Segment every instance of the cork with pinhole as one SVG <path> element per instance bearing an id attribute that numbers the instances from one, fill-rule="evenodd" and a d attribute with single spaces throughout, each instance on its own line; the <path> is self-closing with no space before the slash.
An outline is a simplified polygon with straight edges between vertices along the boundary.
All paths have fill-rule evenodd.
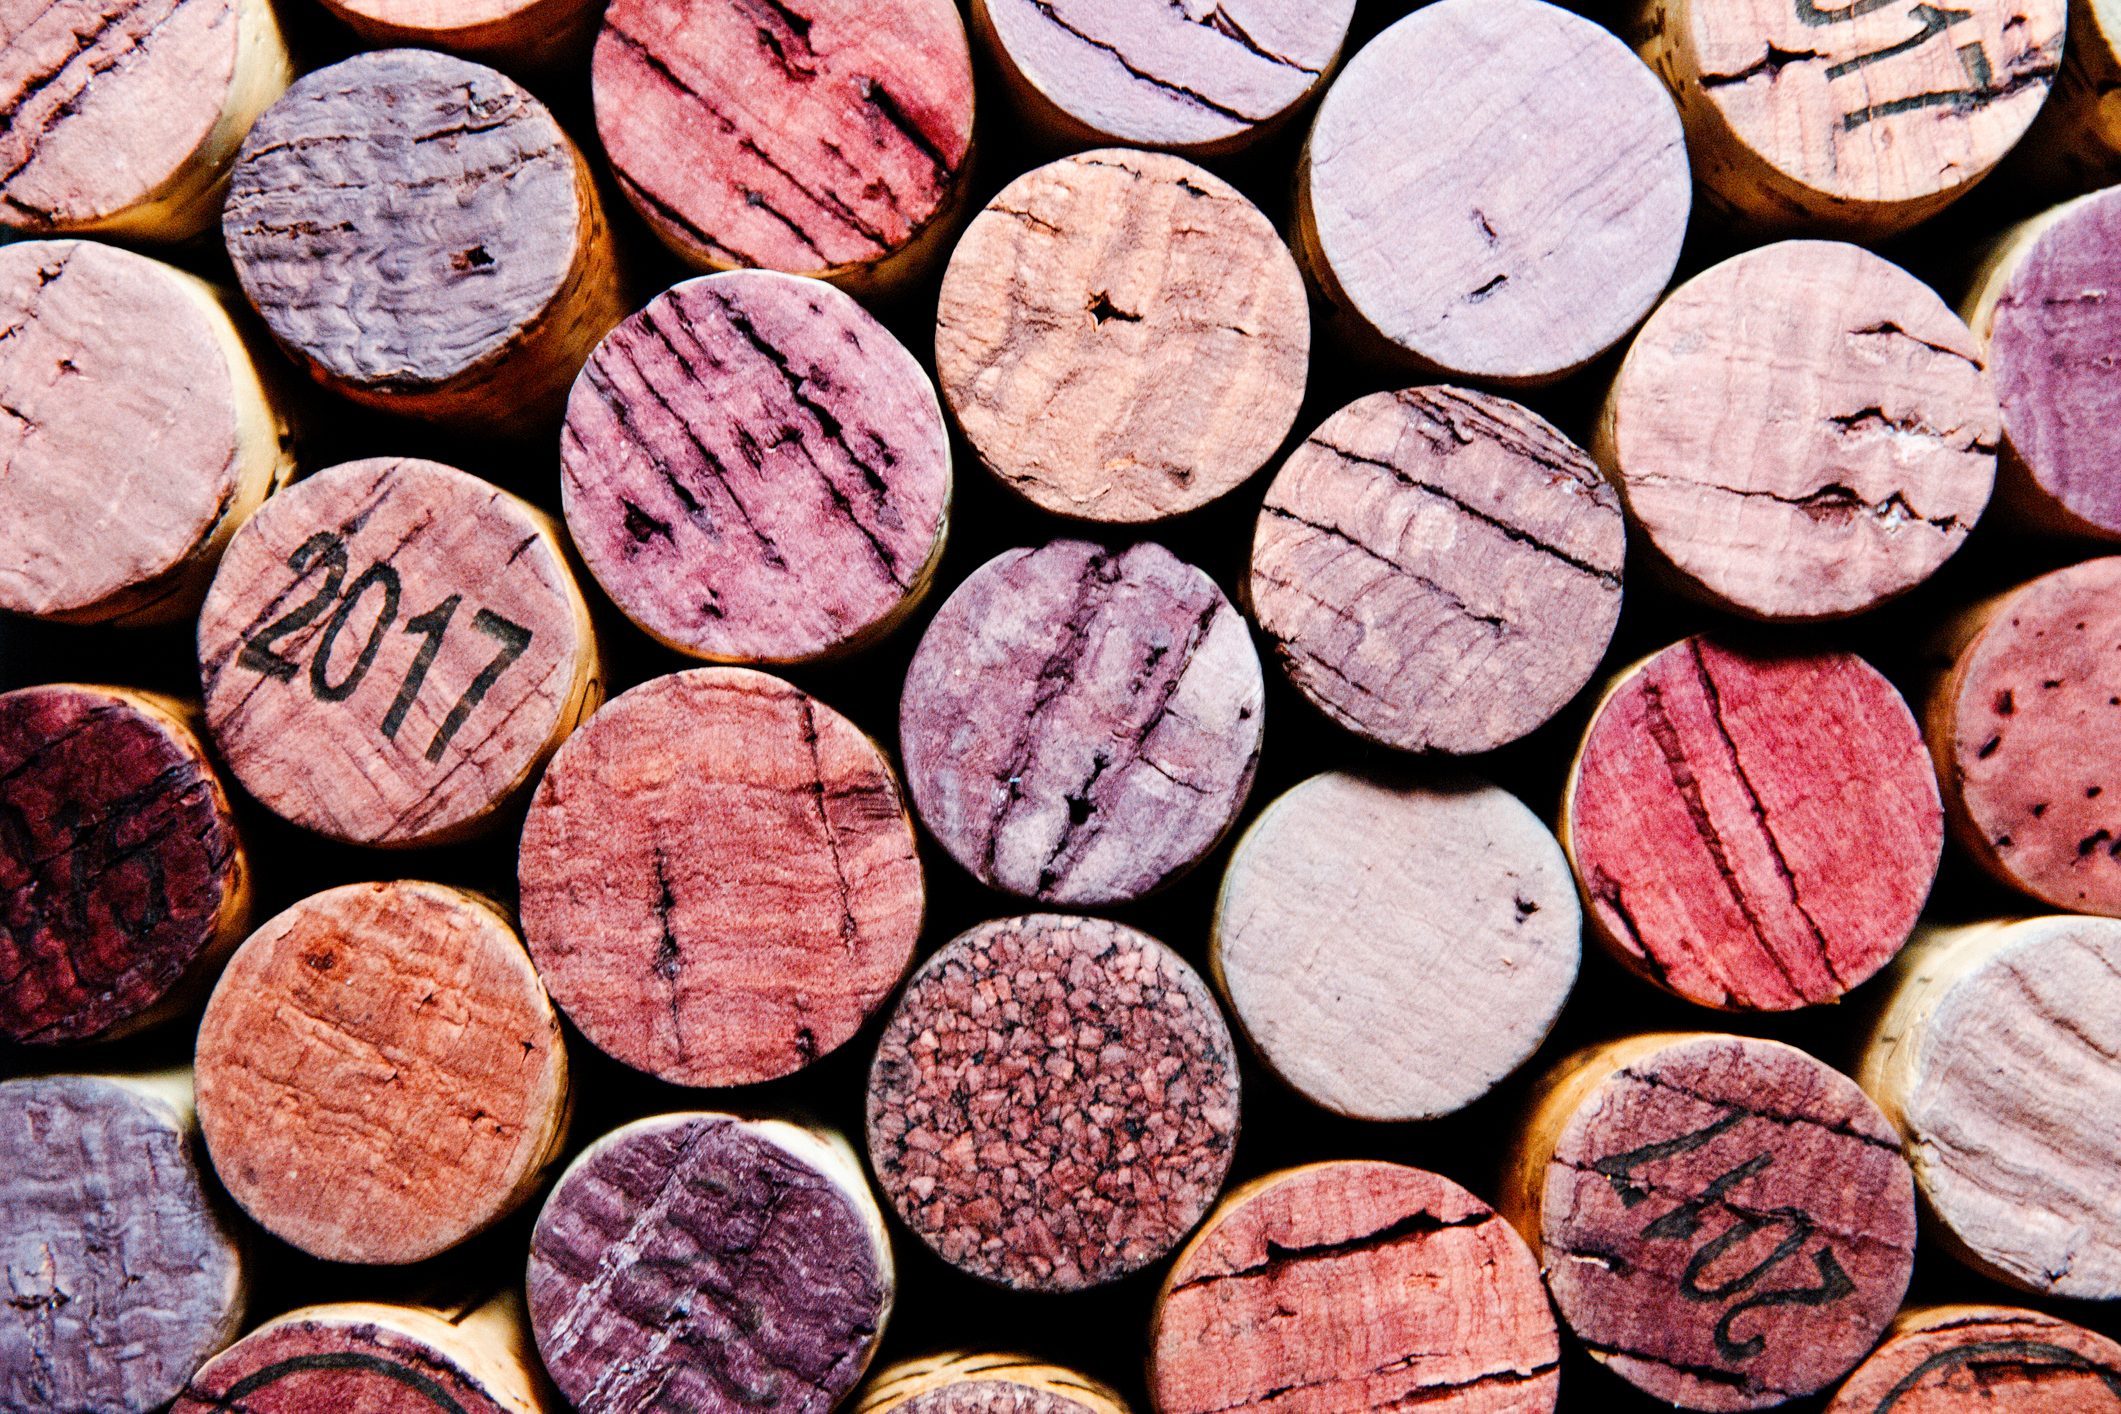
<path id="1" fill-rule="evenodd" d="M 388 457 L 347 463 L 315 473 L 276 498 L 233 539 L 200 614 L 197 642 L 206 719 L 221 755 L 243 786 L 276 814 L 334 839 L 362 845 L 411 846 L 453 840 L 487 828 L 522 795 L 546 758 L 602 697 L 601 667 L 587 609 L 551 517 L 498 487 L 438 462 Z"/>
<path id="2" fill-rule="evenodd" d="M 852 1407 L 855 1414 L 1129 1414 L 1128 1406 L 1118 1392 L 1078 1372 L 1019 1356 L 959 1352 L 904 1360 L 876 1374 Z"/>
<path id="3" fill-rule="evenodd" d="M 2066 35 L 2061 64 L 2044 104 L 2013 158 L 2013 167 L 2031 179 L 2034 186 L 2067 196 L 2109 185 L 2121 177 L 2121 4 L 2114 0 L 2068 0 Z"/>
<path id="4" fill-rule="evenodd" d="M 588 0 L 323 0 L 324 7 L 370 48 L 401 46 L 442 50 L 505 69 L 548 75 L 564 64 L 584 60 L 599 21 L 600 7 Z"/>
<path id="5" fill-rule="evenodd" d="M 2049 1314 L 2021 1308 L 1978 1305 L 1912 1307 L 1897 1320 L 1889 1337 L 1846 1381 L 1826 1409 L 1826 1414 L 1959 1414 L 1974 1408 L 2001 1414 L 2121 1414 L 2121 1345 L 2102 1335 Z"/>

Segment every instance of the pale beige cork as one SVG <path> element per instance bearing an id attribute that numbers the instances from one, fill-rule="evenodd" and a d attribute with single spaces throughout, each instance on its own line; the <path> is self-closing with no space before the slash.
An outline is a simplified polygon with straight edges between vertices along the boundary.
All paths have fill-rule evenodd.
<path id="1" fill-rule="evenodd" d="M 1076 1371 L 1016 1355 L 954 1352 L 900 1361 L 874 1376 L 853 1407 L 853 1414 L 1129 1414 L 1128 1406 L 1118 1392 Z"/>
<path id="2" fill-rule="evenodd" d="M 549 70 L 564 62 L 584 58 L 603 8 L 595 0 L 321 0 L 325 7 L 370 47 L 408 46 L 440 49 L 502 68 Z"/>

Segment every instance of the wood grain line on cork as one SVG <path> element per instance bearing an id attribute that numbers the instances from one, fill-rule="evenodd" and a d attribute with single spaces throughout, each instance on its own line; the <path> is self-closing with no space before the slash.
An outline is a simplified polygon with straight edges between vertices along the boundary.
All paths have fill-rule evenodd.
<path id="1" fill-rule="evenodd" d="M 534 794 L 517 865 L 526 938 L 553 997 L 593 1044 L 629 1065 L 676 1084 L 708 1087 L 746 1084 L 791 1074 L 845 1043 L 904 977 L 921 924 L 925 898 L 912 824 L 884 752 L 838 712 L 780 679 L 747 669 L 704 668 L 653 679 L 615 698 L 560 750 Z"/>
<path id="2" fill-rule="evenodd" d="M 1855 1083 L 1793 1047 L 1764 1040 L 1706 1033 L 1633 1037 L 1570 1057 L 1548 1074 L 1512 1147 L 1501 1208 L 1534 1247 L 1561 1318 L 1598 1362 L 1657 1400 L 1704 1412 L 1763 1409 L 1817 1393 L 1840 1379 L 1871 1350 L 1900 1306 L 1911 1272 L 1916 1234 L 1915 1189 L 1892 1126 Z"/>
<path id="3" fill-rule="evenodd" d="M 976 1277 L 1018 1291 L 1077 1291 L 1108 1283 L 1167 1256 L 1204 1215 L 1227 1177 L 1237 1134 L 1239 1077 L 1231 1036 L 1205 984 L 1176 953 L 1142 932 L 1105 920 L 1046 914 L 984 923 L 946 944 L 911 979 L 883 1032 L 867 1090 L 867 1136 L 872 1169 L 899 1217 L 946 1262 Z"/>
<path id="4" fill-rule="evenodd" d="M 1039 167 L 1010 183 L 970 222 L 946 269 L 936 316 L 936 362 L 943 395 L 959 426 L 992 474 L 1037 507 L 1067 517 L 1109 523 L 1147 523 L 1194 510 L 1225 494 L 1258 471 L 1284 440 L 1304 397 L 1311 321 L 1299 270 L 1272 223 L 1236 189 L 1198 166 L 1167 154 L 1100 148 Z"/>
<path id="5" fill-rule="evenodd" d="M 218 1172 L 234 1198 L 259 1224 L 303 1251 L 329 1261 L 398 1265 L 423 1260 L 488 1227 L 527 1200 L 564 1143 L 569 1109 L 569 1070 L 559 1020 L 508 918 L 479 896 L 434 884 L 403 882 L 344 885 L 307 898 L 260 926 L 231 959 L 201 1021 L 196 1052 L 199 1116 Z"/>
<path id="6" fill-rule="evenodd" d="M 956 861 L 991 887 L 1054 904 L 1090 906 L 1129 901 L 1168 885 L 1210 851 L 1233 823 L 1249 791 L 1262 745 L 1265 680 L 1242 619 L 1207 574 L 1147 542 L 1118 551 L 1072 539 L 1000 555 L 966 578 L 933 619 L 909 666 L 900 706 L 900 737 L 910 791 L 924 823 Z"/>
<path id="7" fill-rule="evenodd" d="M 371 48 L 410 47 L 445 50 L 501 69 L 530 71 L 546 77 L 563 66 L 584 61 L 600 20 L 601 8 L 591 0 L 321 0 L 325 8 Z"/>
<path id="8" fill-rule="evenodd" d="M 238 156 L 221 228 L 243 291 L 280 344 L 321 384 L 365 406 L 491 433 L 524 435 L 556 424 L 569 386 L 595 343 L 627 312 L 614 266 L 611 238 L 587 164 L 547 109 L 513 80 L 478 63 L 426 50 L 400 49 L 361 54 L 305 75 L 257 121 Z"/>
<path id="9" fill-rule="evenodd" d="M 1927 931 L 1897 962 L 1857 1077 L 1905 1136 L 1918 1187 L 1947 1250 L 2014 1287 L 2044 1296 L 2107 1301 L 2121 1295 L 2121 1141 L 2105 1118 L 2121 1096 L 2121 920 L 2058 916 Z"/>
<path id="10" fill-rule="evenodd" d="M 540 1353 L 555 1382 L 580 1414 L 647 1414 L 660 1409 L 697 1414 L 830 1410 L 858 1384 L 883 1333 L 894 1301 L 895 1273 L 884 1219 L 851 1147 L 838 1135 L 779 1120 L 690 1111 L 658 1116 L 618 1128 L 583 1152 L 557 1184 L 533 1232 L 528 1275 L 529 1307 Z"/>
<path id="11" fill-rule="evenodd" d="M 525 501 L 452 467 L 413 458 L 374 458 L 325 469 L 276 497 L 233 539 L 202 609 L 197 640 L 206 717 L 221 754 L 244 787 L 270 809 L 299 825 L 348 843 L 400 847 L 458 839 L 490 826 L 570 731 L 602 700 L 602 670 L 586 603 L 573 579 L 556 522 Z"/>
<path id="12" fill-rule="evenodd" d="M 709 661 L 783 663 L 851 652 L 890 631 L 925 596 L 941 556 L 953 488 L 947 431 L 935 388 L 910 352 L 848 295 L 820 282 L 764 271 L 738 271 L 679 283 L 623 322 L 596 349 L 573 387 L 560 445 L 562 503 L 570 532 L 592 574 L 634 622 L 667 646 Z"/>
<path id="13" fill-rule="evenodd" d="M 959 1352 L 902 1361 L 877 1374 L 863 1390 L 852 1414 L 1131 1414 L 1119 1392 L 1075 1371 L 1019 1356 Z"/>
<path id="14" fill-rule="evenodd" d="M 2084 1327 L 2029 1309 L 1974 1305 L 1912 1308 L 1897 1321 L 1890 1337 L 1847 1379 L 1824 1414 L 1959 1414 L 1974 1407 L 1997 1414 L 2114 1414 L 2121 1409 L 2121 1345 Z"/>

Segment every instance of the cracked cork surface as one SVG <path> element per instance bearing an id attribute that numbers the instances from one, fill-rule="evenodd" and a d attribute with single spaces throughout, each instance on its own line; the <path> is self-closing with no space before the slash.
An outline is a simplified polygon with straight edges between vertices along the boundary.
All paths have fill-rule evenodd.
<path id="1" fill-rule="evenodd" d="M 306 1253 L 331 1261 L 402 1265 L 439 1254 L 503 1217 L 528 1197 L 565 1139 L 569 1078 L 559 1021 L 514 930 L 492 904 L 434 883 L 344 885 L 309 897 L 261 925 L 232 958 L 200 1021 L 196 1053 L 198 1111 L 208 1147 L 229 1194 L 262 1226 Z"/>
<path id="2" fill-rule="evenodd" d="M 601 671 L 585 603 L 567 565 L 555 522 L 531 505 L 469 474 L 419 458 L 374 458 L 325 469 L 272 499 L 233 539 L 202 609 L 197 644 L 207 720 L 220 754 L 247 790 L 280 816 L 340 841 L 388 847 L 435 843 L 477 831 L 522 789 L 557 745 L 601 698 Z"/>
<path id="3" fill-rule="evenodd" d="M 908 1360 L 881 1371 L 867 1385 L 853 1414 L 1128 1414 L 1127 1406 L 1115 1391 L 1075 1371 L 1011 1355 L 956 1353 Z"/>
<path id="4" fill-rule="evenodd" d="M 844 716 L 778 678 L 744 669 L 707 668 L 655 678 L 617 697 L 563 747 L 535 792 L 518 861 L 524 928 L 533 956 L 555 999 L 592 1043 L 629 1065 L 681 1085 L 728 1087 L 790 1074 L 845 1043 L 897 986 L 909 964 L 924 912 L 923 883 L 910 819 L 884 753 Z"/>
<path id="5" fill-rule="evenodd" d="M 1994 484 L 2002 414 L 1977 339 L 1930 288 L 1896 266 L 1852 244 L 1789 240 L 1749 251 L 1696 276 L 1663 303 L 1634 341 L 1607 398 L 1594 449 L 1625 498 L 1632 522 L 1686 591 L 1724 609 L 1766 620 L 1822 619 L 1858 614 L 1920 584 L 1959 549 L 1981 516 Z"/>
<path id="6" fill-rule="evenodd" d="M 572 1165 L 550 1197 L 532 1236 L 527 1295 L 538 1348 L 555 1383 L 580 1414 L 646 1414 L 654 1409 L 723 1414 L 760 1410 L 826 1414 L 860 1381 L 893 1305 L 893 1267 L 882 1215 L 843 1142 L 784 1123 L 693 1112 L 641 1120 L 601 1139 Z"/>
<path id="7" fill-rule="evenodd" d="M 7 1291 L 0 1308 L 0 1409 L 11 1411 L 93 1410 L 105 1414 L 152 1414 L 166 1406 L 201 1362 L 235 1338 L 243 1321 L 244 1287 L 237 1233 L 212 1204 L 187 1113 L 146 1088 L 100 1077 L 54 1076 L 0 1082 L 0 1259 Z"/>
<path id="8" fill-rule="evenodd" d="M 1650 1035 L 1569 1057 L 1548 1077 L 1516 1142 L 1501 1207 L 1534 1245 L 1560 1316 L 1594 1358 L 1650 1396 L 1691 1410 L 1730 1411 L 1767 1408 L 1819 1392 L 1846 1374 L 1872 1349 L 1900 1307 L 1911 1273 L 1916 1232 L 1915 1191 L 1894 1127 L 1854 1082 L 1794 1048 L 1772 1041 L 1717 1035 Z"/>
<path id="9" fill-rule="evenodd" d="M 1208 1210 L 1228 1173 L 1237 1133 L 1239 1076 L 1231 1036 L 1207 988 L 1178 954 L 1141 932 L 1106 920 L 1035 915 L 983 924 L 947 944 L 916 973 L 882 1034 L 868 1086 L 867 1129 L 871 1167 L 902 1220 L 945 1261 L 979 1278 L 1022 1291 L 1073 1291 L 1111 1282 L 1168 1255 Z"/>
<path id="10" fill-rule="evenodd" d="M 1939 869 L 1944 818 L 1937 782 L 1912 713 L 1891 683 L 1861 658 L 1843 652 L 1761 655 L 1698 636 L 1682 641 L 1627 670 L 1608 692 L 1586 732 L 1564 794 L 1560 827 L 1598 939 L 1629 969 L 1689 1001 L 1730 1010 L 1786 1010 L 1835 1000 L 1885 966 L 1907 940 Z"/>
<path id="11" fill-rule="evenodd" d="M 632 620 L 662 642 L 697 657 L 730 662 L 792 662 L 856 648 L 896 624 L 927 590 L 942 546 L 952 482 L 947 434 L 935 389 L 913 356 L 851 298 L 833 288 L 772 272 L 744 270 L 685 282 L 660 295 L 604 338 L 575 384 L 560 445 L 563 505 L 571 535 L 591 571 Z"/>
<path id="12" fill-rule="evenodd" d="M 1290 456 L 1270 486 L 1255 530 L 1248 583 L 1250 607 L 1290 679 L 1309 700 L 1341 725 L 1376 743 L 1403 750 L 1475 755 L 1515 740 L 1547 721 L 1586 685 L 1606 650 L 1620 615 L 1626 532 L 1618 496 L 1588 456 L 1543 419 L 1513 402 L 1476 392 L 1429 386 L 1361 398 L 1330 417 Z"/>
<path id="13" fill-rule="evenodd" d="M 1916 1310 L 1901 1320 L 1890 1338 L 1843 1384 L 1824 1414 L 1960 1414 L 1974 1408 L 2000 1414 L 2117 1414 L 2121 1409 L 2121 1345 L 2082 1327 L 2039 1312 L 2011 1307 L 1951 1306 Z"/>
<path id="14" fill-rule="evenodd" d="M 936 349 L 939 383 L 959 426 L 992 474 L 1041 509 L 1072 518 L 1109 523 L 1148 523 L 1195 509 L 1229 492 L 1264 466 L 1292 426 L 1305 390 L 1311 325 L 1301 274 L 1273 225 L 1229 183 L 1176 156 L 1106 148 L 1052 162 L 1010 182 L 970 223 L 950 260 L 938 299 Z"/>
<path id="15" fill-rule="evenodd" d="M 901 702 L 900 732 L 909 788 L 924 823 L 956 861 L 989 886 L 1048 903 L 1099 906 L 1138 898 L 1172 881 L 1212 849 L 1233 822 L 1249 791 L 1262 745 L 1264 683 L 1259 661 L 1241 619 L 1208 575 L 1147 542 L 1116 552 L 1080 540 L 1002 554 L 969 576 L 935 616 L 910 664 Z"/>

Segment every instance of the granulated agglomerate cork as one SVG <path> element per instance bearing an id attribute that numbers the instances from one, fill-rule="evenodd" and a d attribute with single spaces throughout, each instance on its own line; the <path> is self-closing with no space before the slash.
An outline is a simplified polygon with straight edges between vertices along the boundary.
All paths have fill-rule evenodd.
<path id="1" fill-rule="evenodd" d="M 1991 1414 L 2121 1414 L 2121 1345 L 2084 1327 L 2033 1310 L 2005 1307 L 1947 1306 L 1909 1312 L 1897 1325 L 1896 1331 L 1846 1380 L 1825 1414 L 1963 1414 L 1972 1409 Z"/>
<path id="2" fill-rule="evenodd" d="M 1163 1257 L 1201 1219 L 1228 1173 L 1238 1122 L 1238 1075 L 1230 1034 L 1203 982 L 1176 954 L 1143 933 L 1105 920 L 1038 915 L 984 924 L 946 945 L 912 980 L 884 1033 L 870 1078 L 867 1113 L 870 1156 L 881 1185 L 907 1224 L 948 1262 L 983 1279 L 1024 1290 L 1078 1290 L 1111 1281 Z"/>

